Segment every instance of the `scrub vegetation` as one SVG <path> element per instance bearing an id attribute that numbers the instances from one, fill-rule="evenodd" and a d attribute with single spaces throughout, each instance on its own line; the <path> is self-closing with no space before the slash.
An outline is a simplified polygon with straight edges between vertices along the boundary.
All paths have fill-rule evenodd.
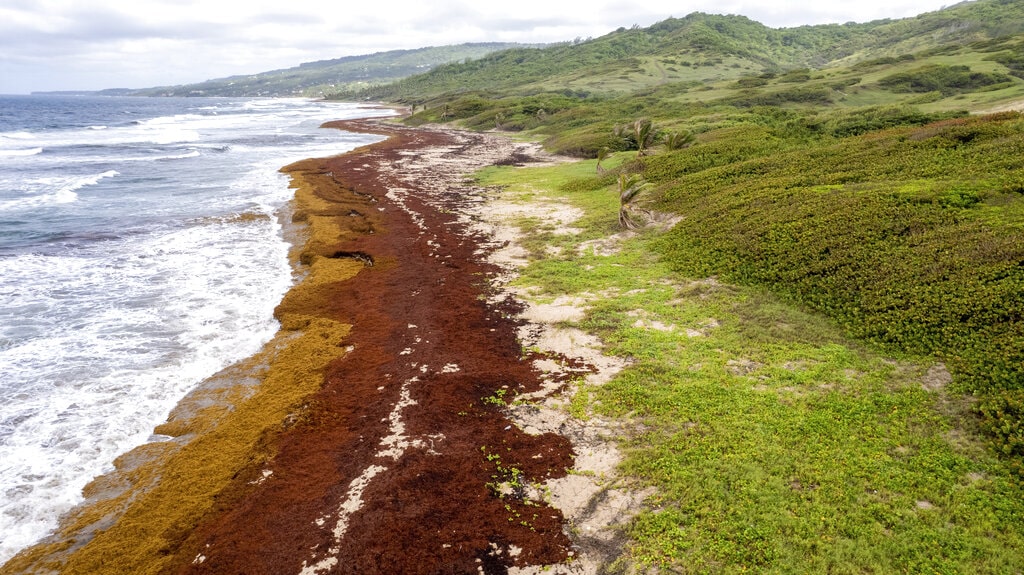
<path id="1" fill-rule="evenodd" d="M 677 241 L 688 223 L 706 214 L 691 214 L 667 235 L 652 225 L 623 234 L 619 222 L 618 179 L 593 177 L 595 160 L 545 168 L 491 168 L 477 175 L 482 184 L 503 186 L 526 201 L 566 203 L 585 211 L 572 225 L 579 234 L 555 234 L 544 221 L 520 221 L 532 257 L 516 284 L 540 300 L 568 297 L 588 302 L 584 319 L 570 324 L 601 336 L 609 353 L 630 359 L 630 366 L 603 387 L 581 387 L 571 405 L 574 416 L 600 415 L 627 421 L 620 443 L 627 456 L 621 471 L 639 486 L 656 488 L 644 511 L 627 526 L 633 563 L 681 573 L 787 572 L 870 572 L 1007 573 L 1024 569 L 1024 509 L 1019 478 L 985 440 L 975 398 L 951 384 L 952 376 L 933 356 L 872 344 L 782 290 L 773 291 L 731 275 L 715 275 L 681 264 L 694 257 L 696 266 L 707 265 L 701 249 L 681 249 Z M 630 168 L 634 152 L 623 152 L 605 161 Z M 649 198 L 648 207 L 662 208 L 672 200 Z"/>

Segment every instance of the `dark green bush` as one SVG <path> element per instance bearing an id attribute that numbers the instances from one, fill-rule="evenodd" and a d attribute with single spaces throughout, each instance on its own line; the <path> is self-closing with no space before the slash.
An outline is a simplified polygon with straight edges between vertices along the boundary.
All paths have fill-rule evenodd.
<path id="1" fill-rule="evenodd" d="M 1024 443 L 1024 390 L 1013 390 L 998 393 L 989 396 L 979 403 L 978 411 L 982 416 L 982 427 L 990 436 L 995 438 L 1001 454 L 1007 457 L 1011 460 L 1014 470 L 1019 477 L 1024 478 Z"/>
<path id="2" fill-rule="evenodd" d="M 780 77 L 778 81 L 784 83 L 800 83 L 808 81 L 811 79 L 810 69 L 803 68 L 805 69 L 797 69 L 789 71 L 787 73 Z"/>
<path id="3" fill-rule="evenodd" d="M 830 88 L 823 86 L 800 86 L 777 92 L 762 92 L 748 91 L 732 98 L 726 99 L 725 102 L 738 107 L 771 106 L 778 106 L 789 103 L 824 105 L 831 105 L 834 92 Z"/>
<path id="4" fill-rule="evenodd" d="M 686 220 L 663 239 L 659 250 L 683 273 L 693 276 L 719 275 L 730 281 L 765 286 L 833 317 L 855 335 L 877 343 L 917 353 L 932 354 L 948 363 L 959 391 L 985 396 L 1024 389 L 1024 250 L 1016 219 L 1001 220 L 995 213 L 1024 213 L 1024 198 L 1006 195 L 1007 183 L 1024 177 L 1024 143 L 1020 138 L 1024 122 L 1016 113 L 998 116 L 954 119 L 917 127 L 902 127 L 806 148 L 776 142 L 774 149 L 764 143 L 764 133 L 754 129 L 707 133 L 702 144 L 683 152 L 647 158 L 646 177 L 664 189 L 663 208 L 687 215 Z M 1004 436 L 992 435 L 997 448 L 1020 458 L 1019 446 L 1007 444 Z M 992 212 L 985 198 L 1000 196 L 1000 212 Z M 1019 426 L 1019 409 L 1006 417 Z"/>
<path id="5" fill-rule="evenodd" d="M 859 109 L 834 115 L 825 122 L 825 130 L 835 136 L 844 137 L 857 135 L 873 131 L 902 126 L 909 126 L 922 125 L 946 118 L 964 116 L 966 112 L 960 112 L 940 114 L 931 114 L 925 113 L 916 108 L 908 106 L 881 106 Z"/>
<path id="6" fill-rule="evenodd" d="M 769 80 L 763 77 L 746 77 L 736 80 L 735 86 L 739 88 L 754 88 L 764 86 L 768 84 Z"/>
<path id="7" fill-rule="evenodd" d="M 589 129 L 564 132 L 547 138 L 544 142 L 544 147 L 553 153 L 582 158 L 596 158 L 599 150 L 606 147 L 613 151 L 620 151 L 626 149 L 623 140 L 614 136 L 611 127 L 603 129 L 599 126 Z"/>
<path id="8" fill-rule="evenodd" d="M 996 73 L 974 72 L 967 66 L 928 65 L 908 72 L 893 74 L 880 80 L 879 84 L 890 91 L 898 93 L 920 93 L 937 91 L 947 95 L 978 90 L 987 86 L 1012 81 L 1010 77 L 1004 74 Z"/>

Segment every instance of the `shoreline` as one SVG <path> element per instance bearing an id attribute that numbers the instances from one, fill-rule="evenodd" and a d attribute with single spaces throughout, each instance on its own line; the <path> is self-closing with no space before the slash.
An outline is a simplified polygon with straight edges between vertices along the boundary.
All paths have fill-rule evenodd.
<path id="1" fill-rule="evenodd" d="M 572 359 L 553 352 L 535 358 L 519 340 L 521 303 L 495 293 L 490 282 L 505 271 L 487 260 L 486 240 L 466 216 L 484 201 L 480 191 L 459 182 L 466 173 L 511 157 L 521 147 L 503 138 L 445 129 L 412 129 L 372 120 L 330 122 L 324 126 L 388 136 L 386 140 L 332 158 L 304 160 L 285 167 L 296 191 L 292 219 L 304 225 L 305 243 L 291 252 L 305 277 L 287 293 L 276 311 L 282 330 L 259 354 L 211 378 L 186 397 L 155 432 L 171 439 L 147 444 L 118 458 L 116 472 L 96 479 L 86 490 L 87 502 L 65 517 L 57 534 L 15 556 L 0 572 L 15 573 L 44 567 L 67 573 L 256 572 L 324 573 L 346 564 L 356 571 L 435 572 L 441 569 L 493 572 L 536 565 L 562 564 L 575 553 L 562 513 L 526 490 L 563 477 L 574 466 L 570 440 L 549 430 L 525 432 L 508 418 L 505 396 L 536 394 L 565 387 L 534 365 L 543 360 L 575 365 Z"/>

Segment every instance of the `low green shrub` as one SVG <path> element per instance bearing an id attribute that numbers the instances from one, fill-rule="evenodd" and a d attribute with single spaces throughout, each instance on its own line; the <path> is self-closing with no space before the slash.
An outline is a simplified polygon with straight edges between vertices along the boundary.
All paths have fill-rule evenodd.
<path id="1" fill-rule="evenodd" d="M 855 335 L 886 346 L 937 356 L 948 363 L 960 391 L 982 396 L 1024 389 L 1024 244 L 1019 238 L 1024 199 L 1006 194 L 1007 182 L 1024 177 L 1024 121 L 1016 113 L 982 118 L 953 119 L 918 127 L 902 127 L 808 148 L 766 144 L 763 131 L 735 129 L 706 134 L 707 143 L 686 151 L 647 158 L 645 176 L 665 191 L 661 207 L 687 216 L 662 242 L 659 250 L 684 274 L 697 278 L 716 274 L 730 281 L 765 286 L 833 317 Z M 1006 451 L 1005 436 L 993 435 L 997 448 Z M 724 150 L 746 150 L 746 154 L 721 155 Z"/>
<path id="2" fill-rule="evenodd" d="M 557 134 L 546 139 L 543 144 L 549 151 L 558 154 L 582 158 L 597 158 L 598 151 L 603 148 L 608 148 L 613 151 L 621 151 L 626 149 L 626 142 L 614 135 L 611 127 L 599 126 L 595 126 L 579 130 L 571 130 Z"/>
<path id="3" fill-rule="evenodd" d="M 725 102 L 738 107 L 769 106 L 778 106 L 791 103 L 802 104 L 829 105 L 833 103 L 833 90 L 825 86 L 800 86 L 776 92 L 759 92 L 751 91 L 745 92 L 735 97 L 726 99 Z"/>
<path id="4" fill-rule="evenodd" d="M 876 106 L 835 114 L 825 121 L 824 130 L 836 137 L 847 137 L 899 126 L 919 126 L 939 120 L 966 115 L 966 112 L 955 112 L 943 114 L 929 114 L 910 106 Z"/>
<path id="5" fill-rule="evenodd" d="M 993 85 L 1013 81 L 1010 77 L 1004 74 L 993 72 L 974 72 L 968 66 L 958 65 L 952 66 L 933 64 L 910 71 L 890 75 L 879 80 L 879 85 L 893 92 L 900 93 L 923 93 L 937 91 L 947 96 L 960 93 L 975 91 Z"/>
<path id="6" fill-rule="evenodd" d="M 984 417 L 983 428 L 990 436 L 994 437 L 1001 450 L 1003 455 L 1009 457 L 1015 466 L 1014 470 L 1019 476 L 1024 477 L 1024 433 L 1024 390 L 1010 390 L 991 395 L 980 403 L 978 410 Z"/>

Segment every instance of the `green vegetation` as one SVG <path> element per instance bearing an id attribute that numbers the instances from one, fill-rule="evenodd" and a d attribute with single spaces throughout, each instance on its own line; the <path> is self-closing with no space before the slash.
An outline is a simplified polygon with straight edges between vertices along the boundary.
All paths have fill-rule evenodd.
<path id="1" fill-rule="evenodd" d="M 583 208 L 579 235 L 556 234 L 539 221 L 522 221 L 533 260 L 519 280 L 546 298 L 569 294 L 591 301 L 579 327 L 601 335 L 609 352 L 632 359 L 632 365 L 602 389 L 581 386 L 570 411 L 634 419 L 639 433 L 622 438 L 629 454 L 623 472 L 657 490 L 646 511 L 629 526 L 635 561 L 681 572 L 869 572 L 1010 573 L 1024 570 L 1024 259 L 1024 118 L 1014 111 L 1024 100 L 1024 3 L 1007 0 L 978 0 L 905 20 L 773 30 L 742 17 L 697 14 L 570 44 L 502 52 L 340 98 L 380 98 L 417 106 L 407 123 L 452 122 L 471 129 L 510 131 L 583 161 L 549 168 L 486 170 L 480 179 L 526 195 L 542 195 Z M 617 243 L 613 255 L 598 255 L 588 242 Z M 679 222 L 658 233 L 650 215 Z"/>
<path id="2" fill-rule="evenodd" d="M 1002 41 L 1024 31 L 1024 7 L 1011 0 L 981 0 L 898 21 L 884 20 L 861 24 L 805 26 L 775 30 L 744 17 L 695 13 L 682 18 L 670 18 L 647 28 L 623 28 L 599 38 L 554 45 L 544 49 L 524 48 L 496 52 L 470 62 L 442 65 L 429 73 L 361 91 L 341 91 L 340 99 L 367 98 L 429 105 L 440 96 L 478 92 L 485 95 L 520 96 L 554 92 L 575 98 L 606 97 L 671 86 L 677 93 L 708 87 L 758 88 L 768 83 L 796 85 L 827 81 L 829 85 L 846 79 L 824 77 L 836 66 L 863 73 L 879 66 L 921 66 L 942 59 L 968 52 L 1007 62 L 1007 69 L 1020 59 L 1020 44 Z M 976 73 L 988 73 L 990 66 L 969 64 Z M 817 91 L 799 97 L 821 99 L 825 94 Z"/>
<path id="3" fill-rule="evenodd" d="M 558 244 L 560 256 L 539 247 L 517 283 L 542 300 L 567 295 L 587 299 L 588 312 L 576 326 L 602 336 L 608 352 L 629 358 L 632 365 L 603 387 L 583 387 L 573 402 L 573 412 L 629 419 L 622 472 L 657 491 L 644 512 L 629 525 L 632 561 L 668 572 L 716 573 L 871 572 L 1008 573 L 1024 569 L 1024 502 L 1021 485 L 998 457 L 980 440 L 970 401 L 948 386 L 949 374 L 925 355 L 884 354 L 879 348 L 847 336 L 837 324 L 758 287 L 742 287 L 683 270 L 671 249 L 690 221 L 705 217 L 691 214 L 668 236 L 650 226 L 618 239 L 614 249 L 597 254 L 587 242 L 604 241 L 619 228 L 616 177 L 595 177 L 593 160 L 541 168 L 489 168 L 477 176 L 486 185 L 504 185 L 510 197 L 572 204 L 585 212 L 572 226 L 583 231 L 576 235 L 552 235 L 543 221 L 523 222 L 527 246 Z M 632 152 L 606 158 L 608 164 L 634 168 Z M 658 154 L 646 162 L 670 163 L 672 159 Z M 658 208 L 677 200 L 662 199 Z"/>
<path id="4" fill-rule="evenodd" d="M 665 187 L 664 207 L 689 215 L 690 224 L 676 228 L 660 248 L 681 270 L 692 275 L 719 275 L 732 281 L 766 286 L 832 316 L 859 337 L 918 353 L 933 353 L 948 363 L 958 376 L 958 390 L 976 394 L 1020 388 L 1024 379 L 1024 300 L 1024 243 L 1020 240 L 1024 217 L 1024 198 L 1018 190 L 1024 179 L 1021 138 L 1024 122 L 1016 113 L 998 117 L 953 120 L 916 128 L 899 128 L 809 148 L 796 148 L 721 166 L 698 166 L 690 156 L 666 154 L 649 160 L 645 175 Z M 743 145 L 740 134 L 729 146 Z"/>
<path id="5" fill-rule="evenodd" d="M 1011 78 L 1005 74 L 993 73 L 972 72 L 968 66 L 949 66 L 934 64 L 906 72 L 902 72 L 885 77 L 879 81 L 880 85 L 894 92 L 940 92 L 945 95 L 978 90 L 1000 84 L 1012 83 Z"/>

